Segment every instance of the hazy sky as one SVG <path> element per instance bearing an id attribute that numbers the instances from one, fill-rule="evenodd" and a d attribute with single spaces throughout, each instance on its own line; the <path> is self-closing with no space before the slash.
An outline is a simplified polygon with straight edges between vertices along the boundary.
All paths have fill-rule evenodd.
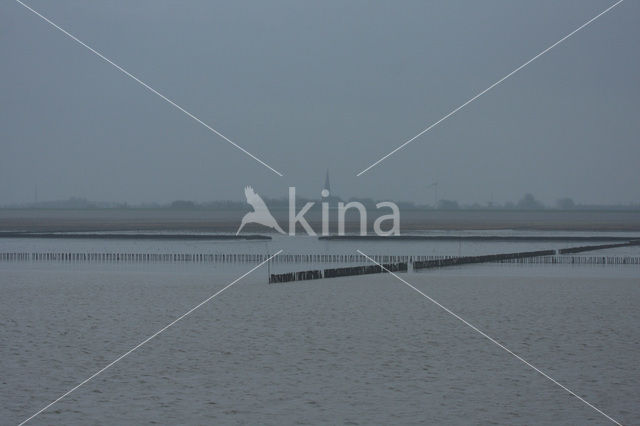
<path id="1" fill-rule="evenodd" d="M 438 180 L 440 197 L 472 202 L 517 200 L 526 191 L 549 203 L 564 195 L 588 203 L 640 203 L 640 1 L 625 2 L 462 111 L 361 177 L 354 175 L 386 153 L 612 4 L 613 0 L 485 1 L 293 1 L 217 2 L 200 0 L 76 1 L 24 0 L 30 5 L 285 174 L 278 177 L 14 2 L 10 0 L 0 3 L 0 204 L 33 201 L 36 183 L 41 200 L 80 196 L 95 200 L 141 202 L 175 200 L 243 199 L 242 186 L 252 184 L 259 193 L 273 197 L 285 196 L 290 184 L 305 196 L 319 196 L 326 168 L 330 168 L 334 193 L 340 195 L 433 202 L 433 192 L 425 186 Z"/>

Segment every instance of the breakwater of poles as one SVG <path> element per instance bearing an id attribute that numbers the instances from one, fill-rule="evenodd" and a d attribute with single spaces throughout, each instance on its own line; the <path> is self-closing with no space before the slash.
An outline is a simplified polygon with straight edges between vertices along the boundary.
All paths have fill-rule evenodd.
<path id="1" fill-rule="evenodd" d="M 419 261 L 414 261 L 413 266 L 414 270 L 458 265 L 466 264 L 479 263 L 500 262 L 508 260 L 519 259 L 543 256 L 547 256 L 556 254 L 556 250 L 542 250 L 538 251 L 518 252 L 512 253 L 496 254 L 473 256 L 452 257 L 443 259 L 438 259 Z"/>
<path id="2" fill-rule="evenodd" d="M 252 263 L 261 262 L 269 258 L 269 253 L 154 253 L 101 252 L 0 252 L 0 261 L 99 262 L 103 263 L 124 262 L 181 262 L 204 263 Z M 405 263 L 413 264 L 414 269 L 420 269 L 474 263 L 499 262 L 517 259 L 555 255 L 556 250 L 541 250 L 537 251 L 470 256 L 400 255 L 370 255 L 374 262 L 386 264 Z M 269 262 L 274 263 L 369 263 L 369 259 L 357 253 L 345 254 L 320 254 L 316 253 L 302 254 L 290 254 L 284 253 L 277 256 Z M 623 242 L 558 249 L 557 254 L 569 254 L 597 250 L 640 245 L 640 240 L 628 240 Z M 180 238 L 184 236 L 164 235 L 153 235 L 149 238 Z M 124 234 L 110 237 L 123 238 L 130 238 L 129 234 Z M 211 237 L 198 235 L 193 237 L 197 239 Z M 247 236 L 251 238 L 262 236 Z"/>
<path id="3" fill-rule="evenodd" d="M 607 244 L 598 245 L 582 246 L 578 247 L 566 248 L 558 250 L 558 254 L 568 254 L 607 249 L 640 245 L 640 240 L 634 240 L 623 243 Z"/>
<path id="4" fill-rule="evenodd" d="M 450 257 L 412 263 L 415 270 L 467 264 L 472 263 L 510 263 L 544 265 L 640 265 L 640 256 L 564 256 L 552 255 L 555 250 L 543 250 L 538 252 L 527 252 L 531 253 L 547 253 L 542 255 L 530 256 L 521 256 L 525 253 L 510 253 L 506 255 L 472 256 L 474 257 L 465 259 Z M 407 272 L 409 263 L 404 262 L 379 265 L 353 266 L 352 267 L 292 272 L 287 272 L 280 274 L 270 274 L 269 279 L 269 284 L 314 280 L 326 278 L 333 278 L 393 272 Z"/>
<path id="5" fill-rule="evenodd" d="M 260 262 L 265 260 L 270 256 L 267 254 L 222 254 L 200 253 L 121 253 L 117 252 L 87 253 L 64 252 L 26 253 L 15 252 L 13 253 L 0 253 L 0 261 L 65 262 L 70 262 L 77 263 L 81 262 L 100 263 L 143 263 L 161 262 L 164 263 L 183 262 L 200 263 L 251 263 Z"/>
<path id="6" fill-rule="evenodd" d="M 207 263 L 253 263 L 265 261 L 271 254 L 247 253 L 131 253 L 109 252 L 88 253 L 68 252 L 2 252 L 0 256 L 0 261 L 88 262 L 109 263 L 125 262 L 129 263 L 144 262 L 159 262 L 170 263 L 174 262 Z M 270 263 L 366 263 L 367 259 L 363 256 L 358 254 L 280 254 L 272 259 Z M 415 256 L 371 255 L 376 262 L 383 263 L 407 262 L 413 259 L 421 259 L 425 260 L 434 256 Z"/>
<path id="7" fill-rule="evenodd" d="M 321 279 L 326 278 L 332 278 L 350 276 L 373 274 L 393 272 L 407 272 L 409 265 L 405 262 L 391 263 L 380 265 L 372 265 L 316 270 L 293 272 L 278 274 L 271 274 L 269 278 L 269 283 L 282 283 L 296 281 Z"/>
<path id="8" fill-rule="evenodd" d="M 291 272 L 278 274 L 271 274 L 269 277 L 269 284 L 276 283 L 283 283 L 295 281 L 309 280 L 322 279 L 323 275 L 322 270 L 310 270 L 306 271 Z"/>
<path id="9" fill-rule="evenodd" d="M 560 255 L 548 256 L 525 258 L 511 259 L 506 259 L 499 262 L 500 263 L 534 264 L 564 264 L 587 265 L 640 265 L 640 257 L 636 256 L 582 256 Z"/>
<path id="10" fill-rule="evenodd" d="M 555 255 L 553 249 L 544 251 L 515 253 L 499 255 L 477 256 L 464 258 L 448 257 L 443 256 L 439 259 L 431 259 L 427 261 L 413 262 L 413 269 L 415 270 L 475 263 L 498 263 L 547 265 L 551 264 L 592 265 L 640 265 L 640 256 L 583 256 Z M 403 262 L 389 264 L 360 266 L 319 270 L 313 270 L 283 273 L 270 275 L 269 284 L 342 277 L 393 272 L 407 272 L 410 263 Z M 533 252 L 536 256 L 530 256 Z"/>
<path id="11" fill-rule="evenodd" d="M 317 238 L 320 240 L 343 241 L 460 241 L 467 242 L 471 241 L 476 242 L 590 242 L 605 242 L 622 241 L 629 242 L 630 238 L 625 236 L 613 236 L 593 235 L 589 236 L 571 235 L 521 235 L 517 236 L 509 235 L 395 235 L 385 236 L 372 234 L 364 235 L 348 234 L 350 235 L 337 235 L 321 236 Z M 633 240 L 630 242 L 640 243 L 640 240 Z"/>
<path id="12" fill-rule="evenodd" d="M 115 253 L 31 252 L 0 252 L 0 262 L 49 262 L 72 263 L 245 263 L 250 264 L 262 262 L 268 258 L 270 254 L 212 253 Z M 557 256 L 554 250 L 543 251 L 458 257 L 450 255 L 369 255 L 374 261 L 383 264 L 405 263 L 412 265 L 414 269 L 450 266 L 473 263 L 552 263 L 601 264 L 640 264 L 640 256 L 571 256 L 560 250 Z M 317 263 L 337 263 L 341 264 L 356 263 L 371 263 L 368 259 L 358 254 L 280 254 L 269 261 L 273 264 Z"/>

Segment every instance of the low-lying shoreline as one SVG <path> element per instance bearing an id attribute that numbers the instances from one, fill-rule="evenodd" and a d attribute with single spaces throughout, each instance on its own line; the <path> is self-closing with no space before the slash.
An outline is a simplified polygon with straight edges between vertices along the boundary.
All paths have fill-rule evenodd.
<path id="1" fill-rule="evenodd" d="M 129 231 L 136 232 L 153 231 L 208 232 L 235 233 L 246 210 L 169 209 L 0 209 L 0 231 L 61 232 L 118 232 Z M 512 230 L 640 232 L 640 210 L 412 210 L 401 210 L 400 231 L 407 234 L 430 230 Z M 318 232 L 322 229 L 322 216 L 311 210 L 305 217 L 311 226 Z M 347 215 L 345 224 L 346 232 L 359 232 L 360 224 L 358 215 Z M 272 214 L 284 229 L 289 220 L 288 211 L 273 209 Z M 250 224 L 243 231 L 249 233 L 268 233 L 267 229 L 259 225 Z M 376 215 L 368 214 L 367 231 L 372 232 Z M 329 225 L 332 233 L 337 232 L 337 219 L 332 218 Z M 298 232 L 305 233 L 300 226 Z"/>

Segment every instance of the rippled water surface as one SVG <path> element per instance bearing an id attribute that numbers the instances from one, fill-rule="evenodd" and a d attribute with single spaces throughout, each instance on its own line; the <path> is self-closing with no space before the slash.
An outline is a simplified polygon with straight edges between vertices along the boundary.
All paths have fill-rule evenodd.
<path id="1" fill-rule="evenodd" d="M 383 275 L 266 285 L 266 271 L 261 268 L 33 420 L 33 424 L 176 424 L 404 423 L 605 424 L 605 418 L 397 280 Z M 3 425 L 20 422 L 234 279 L 239 273 L 205 265 L 78 265 L 13 263 L 0 265 L 0 417 Z M 625 425 L 640 423 L 640 374 L 637 365 L 640 348 L 640 271 L 637 266 L 607 267 L 473 265 L 453 269 L 402 275 L 410 282 L 492 336 Z"/>

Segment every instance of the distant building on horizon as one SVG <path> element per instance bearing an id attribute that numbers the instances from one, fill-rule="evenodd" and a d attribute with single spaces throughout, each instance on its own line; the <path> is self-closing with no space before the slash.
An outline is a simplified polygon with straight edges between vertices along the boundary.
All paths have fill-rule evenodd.
<path id="1" fill-rule="evenodd" d="M 327 169 L 326 172 L 325 181 L 323 189 L 324 190 L 328 191 L 330 193 L 331 191 L 329 173 L 329 169 Z"/>
<path id="2" fill-rule="evenodd" d="M 322 191 L 322 196 L 321 201 L 326 202 L 332 203 L 331 209 L 337 208 L 337 205 L 334 204 L 343 200 L 340 197 L 335 195 L 331 192 L 331 188 L 329 170 L 327 168 L 326 172 L 324 184 Z M 329 195 L 324 196 L 326 190 Z"/>

